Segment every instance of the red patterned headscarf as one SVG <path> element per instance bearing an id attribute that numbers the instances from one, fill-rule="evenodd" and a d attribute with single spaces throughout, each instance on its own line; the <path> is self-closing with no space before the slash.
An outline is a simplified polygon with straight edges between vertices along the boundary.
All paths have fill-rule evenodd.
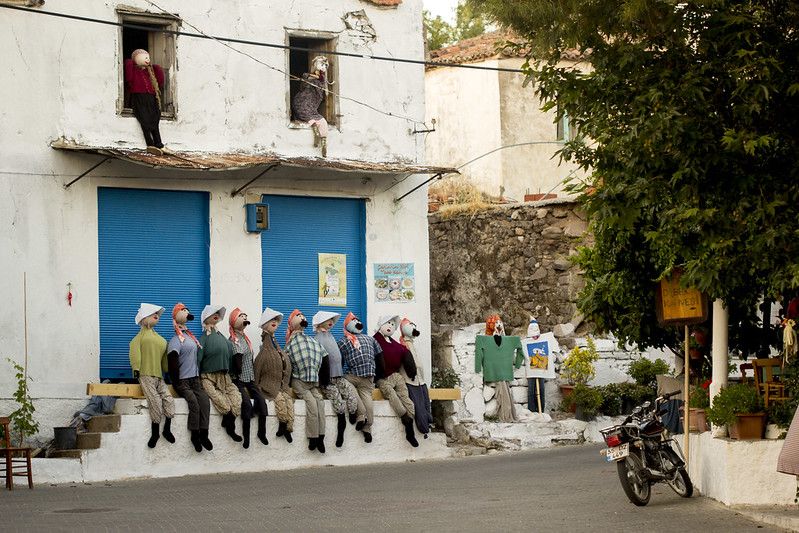
<path id="1" fill-rule="evenodd" d="M 354 348 L 358 349 L 360 348 L 360 344 L 356 336 L 352 333 L 347 330 L 347 325 L 352 321 L 357 319 L 353 312 L 349 312 L 344 322 L 344 334 L 346 338 L 350 341 Z"/>
<path id="2" fill-rule="evenodd" d="M 303 313 L 298 309 L 294 309 L 291 313 L 287 321 L 286 341 L 286 345 L 288 345 L 290 339 L 293 333 L 297 331 L 292 331 L 291 326 L 293 319 Z"/>
<path id="3" fill-rule="evenodd" d="M 230 328 L 229 327 L 230 339 L 233 342 L 237 342 L 238 337 L 237 336 L 234 326 L 237 319 L 242 312 L 238 307 L 231 311 L 229 318 L 229 322 Z M 245 332 L 243 335 L 251 351 L 252 349 L 252 344 Z"/>
<path id="4" fill-rule="evenodd" d="M 493 335 L 496 324 L 498 321 L 502 321 L 500 315 L 494 314 L 487 317 L 486 322 L 486 326 L 485 335 Z"/>
<path id="5" fill-rule="evenodd" d="M 186 326 L 182 326 L 176 322 L 176 317 L 177 313 L 184 309 L 188 309 L 183 303 L 179 302 L 173 307 L 172 316 L 172 321 L 175 332 L 180 342 L 184 342 L 185 338 L 184 333 L 193 339 L 198 346 L 200 346 L 199 342 L 194 335 Z"/>

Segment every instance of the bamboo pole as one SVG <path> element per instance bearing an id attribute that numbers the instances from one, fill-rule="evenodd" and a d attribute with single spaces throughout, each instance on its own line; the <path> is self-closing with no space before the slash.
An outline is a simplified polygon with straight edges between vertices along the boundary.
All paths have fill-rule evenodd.
<path id="1" fill-rule="evenodd" d="M 536 392 L 537 409 L 538 413 L 542 413 L 543 412 L 541 404 L 541 394 L 539 385 L 540 383 L 540 378 L 535 378 Z"/>
<path id="2" fill-rule="evenodd" d="M 686 472 L 688 467 L 689 454 L 690 416 L 689 399 L 690 395 L 689 388 L 689 377 L 690 373 L 689 368 L 689 329 L 688 325 L 684 325 L 684 334 L 685 338 L 684 343 L 684 388 L 683 392 L 684 404 L 684 453 L 686 468 Z"/>
<path id="3" fill-rule="evenodd" d="M 26 272 L 23 272 L 23 304 L 24 326 L 24 368 L 25 390 L 27 396 L 27 382 L 28 360 L 28 335 L 27 312 L 27 295 Z"/>

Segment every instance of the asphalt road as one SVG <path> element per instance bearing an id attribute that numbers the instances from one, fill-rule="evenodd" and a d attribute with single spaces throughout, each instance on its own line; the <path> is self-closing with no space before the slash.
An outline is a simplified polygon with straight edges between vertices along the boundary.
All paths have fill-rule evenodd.
<path id="1" fill-rule="evenodd" d="M 622 492 L 614 465 L 605 463 L 595 447 L 571 447 L 425 462 L 368 466 L 319 468 L 267 473 L 205 476 L 71 486 L 41 487 L 0 492 L 0 531 L 193 531 L 428 531 L 581 531 L 604 532 L 641 531 L 652 532 L 699 531 L 704 532 L 778 531 L 753 522 L 706 498 L 679 499 L 667 485 L 656 485 L 649 505 L 641 509 L 630 504 Z"/>

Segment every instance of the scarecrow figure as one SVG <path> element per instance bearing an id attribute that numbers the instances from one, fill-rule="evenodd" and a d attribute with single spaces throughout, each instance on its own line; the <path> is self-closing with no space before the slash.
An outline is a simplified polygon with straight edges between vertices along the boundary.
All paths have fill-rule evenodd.
<path id="1" fill-rule="evenodd" d="M 160 65 L 151 64 L 150 54 L 145 50 L 137 49 L 132 52 L 131 59 L 126 59 L 124 63 L 124 78 L 130 98 L 132 110 L 142 129 L 148 152 L 159 156 L 164 154 L 164 145 L 161 139 L 159 128 L 162 98 L 161 92 L 164 82 L 164 72 Z"/>
<path id="2" fill-rule="evenodd" d="M 267 307 L 262 314 L 259 325 L 263 331 L 260 352 L 254 362 L 255 380 L 264 396 L 275 403 L 276 415 L 279 423 L 276 437 L 283 436 L 290 444 L 292 441 L 292 433 L 294 429 L 294 400 L 291 392 L 290 383 L 292 372 L 291 362 L 287 354 L 279 346 L 275 338 L 275 332 L 283 318 L 283 314 Z"/>
<path id="3" fill-rule="evenodd" d="M 168 343 L 168 365 L 170 378 L 175 390 L 187 403 L 189 412 L 187 420 L 187 426 L 191 436 L 191 441 L 198 453 L 204 448 L 209 451 L 213 449 L 209 436 L 210 401 L 202 386 L 199 374 L 199 362 L 202 358 L 202 351 L 200 343 L 194 335 L 188 328 L 186 324 L 195 318 L 183 303 L 177 303 L 174 307 L 172 313 L 175 334 Z"/>
<path id="4" fill-rule="evenodd" d="M 331 401 L 333 409 L 337 416 L 337 432 L 336 447 L 341 447 L 343 443 L 344 433 L 346 426 L 346 415 L 349 414 L 350 424 L 356 424 L 358 405 L 358 395 L 353 385 L 345 379 L 343 373 L 342 356 L 336 340 L 330 331 L 340 317 L 340 314 L 326 311 L 319 311 L 312 319 L 316 340 L 327 352 L 329 367 L 330 382 L 323 390 L 324 396 Z"/>
<path id="5" fill-rule="evenodd" d="M 520 338 L 516 336 L 506 336 L 503 322 L 498 314 L 487 317 L 485 335 L 477 335 L 475 343 L 475 372 L 483 372 L 484 382 L 494 382 L 496 386 L 499 422 L 512 422 L 517 420 L 508 383 L 514 379 L 513 374 L 514 367 L 519 369 L 525 360 Z"/>
<path id="6" fill-rule="evenodd" d="M 366 443 L 372 443 L 371 427 L 374 421 L 373 403 L 374 380 L 376 365 L 376 358 L 382 353 L 382 349 L 374 338 L 362 333 L 364 326 L 351 311 L 344 320 L 344 338 L 339 341 L 338 346 L 349 373 L 344 376 L 355 388 L 359 396 L 358 408 L 356 412 L 356 430 L 362 431 Z"/>
<path id="7" fill-rule="evenodd" d="M 165 308 L 155 305 L 142 302 L 135 318 L 135 324 L 142 326 L 139 332 L 129 343 L 129 356 L 134 378 L 138 379 L 147 402 L 151 420 L 151 437 L 148 442 L 148 447 L 154 448 L 159 438 L 159 428 L 162 418 L 164 422 L 163 436 L 170 443 L 175 443 L 175 438 L 171 432 L 171 421 L 175 413 L 173 399 L 163 379 L 163 373 L 168 370 L 167 357 L 167 341 L 154 330 Z"/>
<path id="8" fill-rule="evenodd" d="M 244 330 L 250 323 L 247 315 L 237 308 L 230 312 L 229 320 L 230 326 L 230 339 L 234 347 L 234 362 L 232 375 L 233 381 L 241 395 L 241 410 L 243 445 L 245 449 L 249 448 L 250 438 L 251 419 L 257 415 L 258 419 L 257 437 L 265 445 L 269 444 L 266 434 L 266 420 L 268 413 L 266 402 L 255 381 L 252 345 Z"/>
<path id="9" fill-rule="evenodd" d="M 327 147 L 328 125 L 327 121 L 319 112 L 319 107 L 323 100 L 327 91 L 326 86 L 326 80 L 328 68 L 328 59 L 324 56 L 316 56 L 312 62 L 311 72 L 302 74 L 302 79 L 299 90 L 292 99 L 291 106 L 293 117 L 308 124 L 312 128 L 314 135 L 314 147 L 321 146 L 322 157 L 327 157 Z"/>
<path id="10" fill-rule="evenodd" d="M 433 420 L 428 387 L 424 380 L 423 369 L 413 341 L 420 335 L 415 324 L 407 318 L 403 318 L 400 324 L 400 342 L 410 353 L 416 370 L 415 377 L 411 377 L 410 373 L 406 370 L 405 365 L 401 366 L 399 372 L 404 376 L 409 396 L 414 406 L 416 427 L 426 440 Z"/>

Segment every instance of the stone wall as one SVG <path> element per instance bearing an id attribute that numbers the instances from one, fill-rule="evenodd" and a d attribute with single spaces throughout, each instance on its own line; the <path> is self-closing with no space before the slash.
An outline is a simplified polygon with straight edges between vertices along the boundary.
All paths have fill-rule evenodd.
<path id="1" fill-rule="evenodd" d="M 457 326 L 483 322 L 488 314 L 499 311 L 510 331 L 514 328 L 525 328 L 531 315 L 537 318 L 543 331 L 554 331 L 559 336 L 568 335 L 582 324 L 575 303 L 576 296 L 583 284 L 579 271 L 569 260 L 581 243 L 586 242 L 587 225 L 585 216 L 574 202 L 556 199 L 546 201 L 497 207 L 475 213 L 448 214 L 436 213 L 429 217 L 432 323 L 440 325 L 449 324 Z"/>

